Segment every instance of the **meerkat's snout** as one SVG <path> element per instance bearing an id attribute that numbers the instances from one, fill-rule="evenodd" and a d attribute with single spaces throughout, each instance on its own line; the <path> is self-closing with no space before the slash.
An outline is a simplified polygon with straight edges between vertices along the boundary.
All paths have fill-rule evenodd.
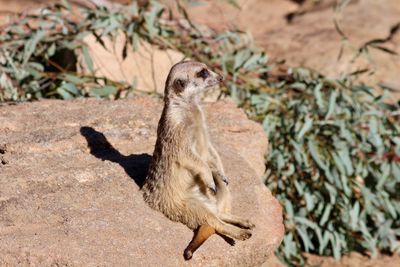
<path id="1" fill-rule="evenodd" d="M 212 78 L 210 78 L 207 82 L 208 86 L 207 86 L 208 88 L 211 87 L 215 86 L 219 84 L 223 81 L 223 76 L 217 73 L 213 72 L 212 74 L 213 74 Z"/>

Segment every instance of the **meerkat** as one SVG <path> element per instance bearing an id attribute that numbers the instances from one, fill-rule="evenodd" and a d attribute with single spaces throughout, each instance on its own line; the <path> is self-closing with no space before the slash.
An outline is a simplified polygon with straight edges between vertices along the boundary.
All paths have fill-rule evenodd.
<path id="1" fill-rule="evenodd" d="M 231 198 L 227 180 L 222 162 L 216 150 L 210 142 L 206 123 L 200 103 L 200 98 L 203 92 L 216 86 L 223 80 L 222 76 L 212 71 L 203 63 L 191 61 L 184 61 L 173 65 L 166 80 L 164 95 L 164 106 L 157 130 L 157 139 L 152 159 L 146 179 L 142 189 L 144 198 L 150 207 L 161 212 L 172 221 L 180 222 L 194 230 L 196 234 L 184 253 L 185 259 L 190 259 L 194 251 L 210 236 L 215 233 L 232 239 L 245 240 L 251 237 L 251 229 L 255 226 L 250 221 L 230 214 L 231 204 Z"/>

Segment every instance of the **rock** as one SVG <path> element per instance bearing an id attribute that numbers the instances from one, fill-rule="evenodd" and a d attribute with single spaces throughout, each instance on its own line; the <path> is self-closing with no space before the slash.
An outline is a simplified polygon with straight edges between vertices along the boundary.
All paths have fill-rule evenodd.
<path id="1" fill-rule="evenodd" d="M 126 82 L 135 85 L 135 88 L 142 91 L 147 91 L 156 92 L 160 94 L 164 93 L 165 78 L 174 64 L 180 61 L 185 57 L 182 53 L 169 49 L 163 50 L 142 40 L 139 41 L 137 49 L 135 52 L 132 46 L 128 44 L 126 50 L 126 58 L 123 57 L 123 52 L 126 41 L 124 34 L 117 34 L 115 40 L 112 41 L 106 37 L 101 38 L 106 48 L 99 43 L 93 35 L 88 36 L 83 40 L 87 45 L 93 62 L 95 75 L 101 77 L 105 77 L 113 81 Z M 82 72 L 86 73 L 90 73 L 83 56 L 80 56 L 80 66 L 83 66 Z"/>
<path id="2" fill-rule="evenodd" d="M 235 246 L 231 246 L 217 235 L 212 236 L 194 255 L 192 260 L 185 262 L 182 253 L 194 234 L 183 224 L 170 221 L 160 213 L 149 208 L 143 200 L 140 190 L 151 156 L 156 138 L 156 129 L 162 106 L 161 101 L 150 97 L 135 97 L 129 99 L 114 101 L 90 99 L 78 99 L 71 101 L 50 100 L 0 107 L 0 144 L 7 147 L 4 155 L 8 160 L 8 164 L 0 166 L 0 266 L 26 265 L 47 266 L 54 265 L 87 266 L 259 266 L 268 259 L 280 243 L 284 232 L 281 206 L 259 179 L 264 167 L 262 163 L 267 146 L 267 140 L 261 127 L 250 120 L 228 100 L 205 105 L 210 127 L 210 134 L 223 160 L 233 194 L 233 213 L 250 219 L 257 225 L 248 241 L 237 241 Z"/>

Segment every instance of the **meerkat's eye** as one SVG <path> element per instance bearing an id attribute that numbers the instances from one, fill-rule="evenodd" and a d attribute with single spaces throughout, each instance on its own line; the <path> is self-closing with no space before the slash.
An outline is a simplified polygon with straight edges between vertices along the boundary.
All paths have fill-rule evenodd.
<path id="1" fill-rule="evenodd" d="M 210 75 L 209 71 L 207 69 L 203 68 L 202 70 L 197 73 L 197 77 L 204 79 L 208 78 Z"/>

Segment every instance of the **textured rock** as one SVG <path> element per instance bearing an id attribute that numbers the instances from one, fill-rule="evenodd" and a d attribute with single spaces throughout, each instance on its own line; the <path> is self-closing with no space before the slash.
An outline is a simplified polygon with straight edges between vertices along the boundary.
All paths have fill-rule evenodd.
<path id="1" fill-rule="evenodd" d="M 267 140 L 260 126 L 248 120 L 244 113 L 228 100 L 206 105 L 211 135 L 224 163 L 233 193 L 233 208 L 235 214 L 251 218 L 256 225 L 252 238 L 243 242 L 238 241 L 235 246 L 231 246 L 218 236 L 212 236 L 195 254 L 191 261 L 185 262 L 182 255 L 193 234 L 186 226 L 170 221 L 146 205 L 139 190 L 144 178 L 156 138 L 155 133 L 162 106 L 159 100 L 146 97 L 137 97 L 118 101 L 104 101 L 93 99 L 80 99 L 72 101 L 59 101 L 51 100 L 0 107 L 0 137 L 1 157 L 5 160 L 0 165 L 0 265 L 22 266 L 26 265 L 47 266 L 51 265 L 90 266 L 254 266 L 264 263 L 279 244 L 283 236 L 282 213 L 280 205 L 260 181 L 260 175 L 263 170 L 263 155 L 267 147 Z"/>
<path id="2" fill-rule="evenodd" d="M 135 88 L 139 90 L 155 92 L 162 94 L 164 90 L 165 78 L 174 64 L 184 59 L 184 55 L 176 51 L 170 49 L 162 50 L 153 45 L 141 40 L 136 51 L 134 51 L 131 45 L 127 45 L 126 54 L 126 58 L 123 58 L 123 50 L 125 45 L 126 39 L 123 34 L 118 34 L 113 42 L 106 38 L 102 39 L 104 44 L 107 49 L 100 44 L 92 34 L 86 37 L 84 41 L 87 45 L 91 55 L 93 62 L 95 74 L 100 77 L 105 77 L 111 80 L 132 83 L 135 81 Z M 84 66 L 83 71 L 89 73 L 83 56 L 80 56 L 80 62 L 79 66 Z"/>

